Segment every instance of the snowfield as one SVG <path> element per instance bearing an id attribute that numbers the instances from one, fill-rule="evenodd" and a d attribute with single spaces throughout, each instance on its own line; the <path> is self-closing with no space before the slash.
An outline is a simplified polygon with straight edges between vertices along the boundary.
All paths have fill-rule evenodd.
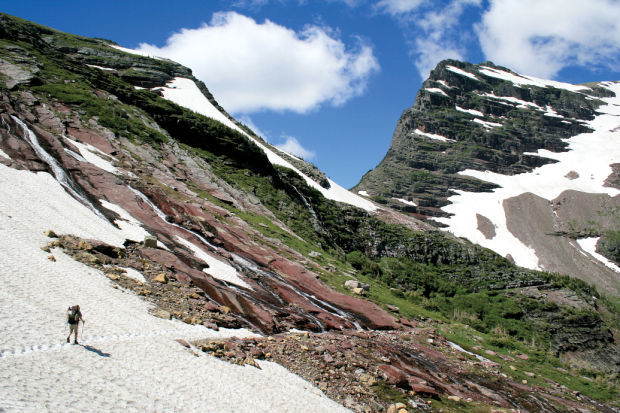
<path id="1" fill-rule="evenodd" d="M 620 82 L 606 82 L 601 85 L 616 93 L 616 97 L 601 99 L 608 104 L 598 108 L 599 115 L 587 123 L 595 132 L 576 135 L 566 140 L 569 145 L 569 151 L 557 153 L 546 150 L 538 150 L 537 155 L 557 160 L 557 163 L 544 165 L 528 173 L 510 176 L 487 171 L 465 170 L 461 174 L 497 184 L 499 188 L 490 193 L 479 193 L 455 191 L 459 194 L 448 198 L 451 204 L 441 209 L 453 215 L 448 218 L 436 218 L 436 220 L 447 225 L 446 229 L 460 237 L 464 237 L 478 244 L 491 249 L 503 256 L 510 254 L 518 265 L 534 269 L 540 269 L 539 260 L 534 250 L 517 239 L 507 228 L 503 201 L 529 192 L 549 200 L 553 200 L 566 190 L 574 190 L 589 193 L 600 193 L 615 196 L 620 194 L 620 190 L 604 186 L 604 182 L 612 172 L 611 165 L 620 161 Z M 487 218 L 494 224 L 496 236 L 489 240 L 478 230 L 477 213 Z M 593 254 L 593 248 L 585 248 L 592 243 L 579 242 L 580 246 L 594 258 L 602 262 L 601 257 Z M 495 75 L 507 77 L 515 75 L 493 69 Z M 567 174 L 573 170 L 579 176 L 574 180 Z M 545 82 L 554 86 L 555 82 Z"/>
<path id="2" fill-rule="evenodd" d="M 291 169 L 303 177 L 307 184 L 320 192 L 328 199 L 349 204 L 370 211 L 378 209 L 376 205 L 370 201 L 359 196 L 345 189 L 331 180 L 328 180 L 330 184 L 330 189 L 324 188 L 303 173 L 264 144 L 248 134 L 240 128 L 215 107 L 202 93 L 193 80 L 185 78 L 178 77 L 166 85 L 162 90 L 165 98 L 179 105 L 216 120 L 233 129 L 243 134 L 250 140 L 263 150 L 272 164 L 286 167 Z"/>
<path id="3" fill-rule="evenodd" d="M 23 412 L 63 411 L 72 412 L 161 412 L 165 411 L 194 412 L 343 412 L 347 410 L 326 397 L 312 385 L 277 364 L 260 361 L 261 369 L 232 365 L 193 349 L 187 349 L 175 341 L 253 335 L 250 331 L 222 329 L 218 332 L 199 326 L 193 326 L 176 321 L 159 319 L 149 314 L 149 305 L 131 292 L 116 287 L 99 271 L 78 262 L 56 249 L 48 253 L 40 249 L 51 240 L 43 234 L 48 228 L 60 234 L 68 233 L 120 246 L 126 238 L 141 241 L 144 234 L 125 212 L 115 208 L 128 222 L 119 230 L 70 196 L 50 174 L 15 170 L 0 164 L 0 248 L 3 252 L 0 258 L 0 310 L 3 316 L 0 322 L 0 412 Z M 80 330 L 80 345 L 66 344 L 65 312 L 68 306 L 80 304 L 86 323 Z M 127 273 L 138 279 L 143 276 L 134 270 Z"/>

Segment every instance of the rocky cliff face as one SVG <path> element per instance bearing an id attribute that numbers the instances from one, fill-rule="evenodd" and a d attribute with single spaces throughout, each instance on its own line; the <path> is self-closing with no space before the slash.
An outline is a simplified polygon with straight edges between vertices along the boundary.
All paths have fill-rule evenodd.
<path id="1" fill-rule="evenodd" d="M 465 237 L 516 261 L 519 265 L 572 275 L 617 293 L 620 286 L 619 269 L 595 259 L 579 240 L 587 238 L 613 239 L 620 225 L 617 216 L 619 201 L 614 169 L 620 146 L 615 112 L 617 103 L 610 103 L 617 92 L 612 82 L 577 86 L 523 76 L 488 62 L 477 65 L 448 60 L 440 63 L 432 72 L 417 95 L 414 106 L 404 111 L 396 128 L 389 151 L 376 169 L 366 174 L 353 190 L 364 191 L 374 199 L 415 216 L 431 218 L 429 222 L 447 226 L 455 235 Z M 600 241 L 598 250 L 615 261 L 613 241 Z M 611 122 L 602 126 L 600 121 L 608 112 Z M 596 147 L 602 148 L 598 154 L 588 154 Z M 502 204 L 493 210 L 488 205 L 492 203 Z"/>
<path id="2" fill-rule="evenodd" d="M 542 359 L 569 355 L 600 374 L 610 374 L 620 363 L 606 304 L 596 302 L 597 292 L 583 283 L 550 274 L 520 268 L 491 251 L 437 230 L 412 217 L 342 192 L 317 169 L 274 150 L 224 112 L 202 83 L 193 78 L 190 70 L 170 61 L 131 54 L 104 40 L 79 38 L 0 14 L 0 174 L 12 169 L 49 174 L 73 197 L 92 211 L 92 220 L 103 220 L 119 228 L 136 228 L 136 235 L 127 239 L 123 248 L 66 234 L 49 233 L 50 242 L 40 247 L 48 252 L 58 249 L 155 305 L 153 315 L 216 328 L 246 327 L 267 335 L 298 329 L 312 332 L 312 350 L 299 359 L 299 373 L 323 387 L 332 396 L 358 411 L 382 410 L 399 400 L 430 410 L 429 397 L 451 409 L 461 408 L 449 395 L 476 405 L 533 406 L 541 400 L 562 400 L 555 410 L 591 407 L 595 402 L 589 398 L 578 399 L 569 389 L 539 390 L 519 383 L 521 371 L 510 377 L 502 372 L 501 362 L 516 362 L 511 354 L 524 356 L 518 370 L 531 369 L 526 352 Z M 194 86 L 205 100 L 201 108 L 190 110 L 168 93 L 180 78 Z M 294 354 L 289 339 L 278 338 L 272 356 L 253 354 L 288 364 Z M 218 356 L 239 362 L 247 359 L 233 343 L 208 346 Z M 505 163 L 508 158 L 501 144 L 491 163 L 497 170 L 531 168 L 522 162 Z M 486 347 L 495 360 L 456 356 L 464 352 L 448 344 L 446 336 L 477 352 Z M 598 103 L 585 99 L 569 115 L 589 117 Z M 540 140 L 553 149 L 552 132 L 545 129 L 536 142 L 521 148 L 534 151 Z M 356 280 L 361 287 L 349 292 L 344 283 Z M 442 103 L 432 93 L 422 105 Z M 462 181 L 477 188 L 482 184 L 473 179 Z M 440 129 L 424 129 L 423 134 L 442 133 Z M 575 131 L 585 128 L 575 121 Z"/>

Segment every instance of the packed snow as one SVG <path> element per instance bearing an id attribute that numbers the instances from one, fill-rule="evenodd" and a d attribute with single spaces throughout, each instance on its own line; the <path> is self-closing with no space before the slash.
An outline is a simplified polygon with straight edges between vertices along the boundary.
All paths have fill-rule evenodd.
<path id="1" fill-rule="evenodd" d="M 438 88 L 426 88 L 423 90 L 425 90 L 432 93 L 444 95 L 443 96 L 449 97 L 442 89 Z"/>
<path id="2" fill-rule="evenodd" d="M 358 194 L 365 197 L 369 197 L 370 196 L 367 191 L 363 190 L 359 190 L 361 191 L 358 191 Z"/>
<path id="3" fill-rule="evenodd" d="M 447 68 L 446 69 L 454 73 L 458 74 L 462 76 L 468 77 L 475 80 L 479 80 L 475 75 L 464 70 L 454 66 L 449 65 L 445 67 Z"/>
<path id="4" fill-rule="evenodd" d="M 188 341 L 252 335 L 250 331 L 222 329 L 217 332 L 202 326 L 157 318 L 149 314 L 150 305 L 130 291 L 114 287 L 103 273 L 74 260 L 57 248 L 50 251 L 56 261 L 49 260 L 50 253 L 40 250 L 51 240 L 43 234 L 48 228 L 59 234 L 67 233 L 120 246 L 126 238 L 134 239 L 131 231 L 116 228 L 69 195 L 50 174 L 16 170 L 0 164 L 0 246 L 2 250 L 0 278 L 0 310 L 3 315 L 0 324 L 0 411 L 30 412 L 53 411 L 93 411 L 108 412 L 125 411 L 246 412 L 341 412 L 348 411 L 328 398 L 312 385 L 273 362 L 259 361 L 261 369 L 230 364 L 191 348 L 187 350 L 174 340 L 181 339 Z M 79 346 L 66 343 L 67 334 L 65 317 L 67 306 L 80 304 L 86 323 L 80 327 Z"/>
<path id="5" fill-rule="evenodd" d="M 589 90 L 591 89 L 589 87 L 570 84 L 556 81 L 540 79 L 535 77 L 519 74 L 515 74 L 487 66 L 482 66 L 478 71 L 487 76 L 509 81 L 517 86 L 530 85 L 544 88 L 547 87 L 551 87 L 568 90 L 574 92 L 581 92 Z"/>
<path id="6" fill-rule="evenodd" d="M 450 204 L 441 209 L 453 216 L 447 218 L 436 218 L 436 220 L 447 225 L 447 229 L 457 236 L 467 238 L 504 256 L 510 254 L 518 265 L 534 269 L 540 269 L 535 251 L 523 243 L 508 231 L 503 204 L 504 200 L 529 192 L 548 200 L 553 200 L 566 190 L 574 190 L 589 193 L 599 193 L 614 196 L 620 194 L 619 190 L 604 185 L 605 180 L 612 172 L 611 164 L 617 163 L 620 159 L 620 111 L 620 83 L 607 82 L 600 84 L 616 93 L 616 97 L 601 99 L 608 104 L 598 109 L 599 115 L 587 123 L 595 132 L 580 134 L 565 140 L 568 144 L 568 151 L 557 153 L 542 149 L 537 151 L 538 155 L 557 160 L 557 163 L 544 165 L 530 172 L 511 176 L 486 171 L 466 170 L 459 173 L 501 186 L 490 193 L 480 193 L 457 191 L 457 195 L 449 197 Z M 496 235 L 492 240 L 488 240 L 478 229 L 476 213 L 486 217 L 494 224 Z M 568 178 L 571 171 L 576 171 L 579 177 L 572 179 Z"/>
<path id="7" fill-rule="evenodd" d="M 414 133 L 418 135 L 426 137 L 431 139 L 436 140 L 447 142 L 455 142 L 455 140 L 447 138 L 443 136 L 436 134 L 427 133 L 420 130 L 419 129 L 415 129 Z"/>
<path id="8" fill-rule="evenodd" d="M 480 111 L 473 109 L 466 109 L 462 108 L 457 105 L 455 105 L 455 109 L 460 112 L 467 113 L 471 115 L 480 117 L 484 117 L 484 114 Z"/>
<path id="9" fill-rule="evenodd" d="M 596 245 L 600 238 L 596 237 L 589 238 L 577 239 L 577 242 L 582 249 L 609 268 L 616 272 L 620 273 L 620 268 L 615 264 L 602 255 L 596 252 Z"/>
<path id="10" fill-rule="evenodd" d="M 225 125 L 238 131 L 246 136 L 250 140 L 263 150 L 272 164 L 286 167 L 292 169 L 302 177 L 308 185 L 322 193 L 322 195 L 328 199 L 349 204 L 368 211 L 373 211 L 377 209 L 374 203 L 359 196 L 347 190 L 329 179 L 330 188 L 326 189 L 307 176 L 260 141 L 249 135 L 217 109 L 202 93 L 191 79 L 177 77 L 162 89 L 164 97 L 181 106 L 185 107 L 198 113 L 219 121 Z"/>

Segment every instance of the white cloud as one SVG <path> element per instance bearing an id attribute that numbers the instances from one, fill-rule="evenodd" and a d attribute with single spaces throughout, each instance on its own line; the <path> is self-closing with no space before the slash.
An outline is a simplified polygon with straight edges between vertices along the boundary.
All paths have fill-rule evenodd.
<path id="1" fill-rule="evenodd" d="M 148 53 L 169 58 L 192 68 L 196 77 L 203 81 L 226 110 L 233 113 L 249 113 L 262 110 L 289 110 L 302 113 L 326 103 L 339 105 L 363 93 L 369 76 L 380 68 L 371 47 L 357 39 L 354 48 L 347 48 L 343 42 L 334 36 L 332 30 L 313 25 L 296 32 L 268 20 L 260 24 L 253 19 L 234 12 L 214 13 L 210 23 L 195 29 L 184 29 L 170 37 L 163 48 L 141 43 L 139 49 Z"/>
<path id="2" fill-rule="evenodd" d="M 295 137 L 283 135 L 282 137 L 286 139 L 286 140 L 283 144 L 273 145 L 286 152 L 296 156 L 305 160 L 310 160 L 316 157 L 316 153 L 303 147 Z"/>
<path id="3" fill-rule="evenodd" d="M 397 17 L 403 14 L 412 12 L 419 8 L 419 7 L 428 0 L 380 0 L 375 7 L 379 10 L 386 13 Z"/>
<path id="4" fill-rule="evenodd" d="M 492 0 L 490 8 L 484 13 L 478 32 L 482 48 L 488 59 L 521 72 L 547 78 L 552 78 L 565 67 L 574 65 L 596 67 L 616 67 L 620 62 L 620 2 L 613 0 L 590 0 L 586 1 L 574 0 Z"/>
<path id="5" fill-rule="evenodd" d="M 397 19 L 404 28 L 411 47 L 411 52 L 414 57 L 414 63 L 422 79 L 426 79 L 431 71 L 439 61 L 450 58 L 462 60 L 465 52 L 465 44 L 471 35 L 463 32 L 456 32 L 456 27 L 466 8 L 470 6 L 480 6 L 483 0 L 453 0 L 442 6 L 427 0 L 381 0 L 376 6 L 376 10 L 390 15 Z"/>

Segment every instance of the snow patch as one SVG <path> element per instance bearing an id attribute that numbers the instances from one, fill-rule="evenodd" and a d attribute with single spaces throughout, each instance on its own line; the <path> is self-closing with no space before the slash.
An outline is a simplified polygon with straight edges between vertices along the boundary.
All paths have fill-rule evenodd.
<path id="1" fill-rule="evenodd" d="M 398 201 L 407 205 L 416 207 L 418 205 L 415 202 L 406 200 L 401 198 L 392 198 Z"/>
<path id="2" fill-rule="evenodd" d="M 590 88 L 556 81 L 542 79 L 525 75 L 515 74 L 494 68 L 483 66 L 479 69 L 479 72 L 487 76 L 509 81 L 518 86 L 529 85 L 536 86 L 544 88 L 551 87 L 568 90 L 574 92 L 581 92 L 586 90 L 590 90 Z"/>
<path id="3" fill-rule="evenodd" d="M 442 80 L 437 80 L 436 82 L 440 84 L 441 86 L 446 88 L 449 89 L 454 88 L 454 86 L 450 86 L 446 81 Z"/>
<path id="4" fill-rule="evenodd" d="M 205 262 L 209 265 L 209 268 L 204 269 L 203 271 L 217 279 L 243 287 L 248 289 L 252 289 L 252 287 L 239 277 L 237 270 L 229 264 L 226 263 L 208 254 L 198 247 L 186 239 L 177 236 L 175 239 L 190 249 L 197 258 Z"/>
<path id="5" fill-rule="evenodd" d="M 464 76 L 468 77 L 475 80 L 479 80 L 475 75 L 464 70 L 454 66 L 449 65 L 445 67 L 447 68 L 446 69 L 454 73 Z"/>
<path id="6" fill-rule="evenodd" d="M 480 111 L 473 109 L 465 109 L 455 105 L 455 109 L 460 112 L 467 113 L 475 116 L 484 117 L 484 114 Z"/>
<path id="7" fill-rule="evenodd" d="M 94 65 L 87 64 L 87 66 L 101 70 L 106 71 L 116 71 L 116 69 L 112 68 L 105 67 Z"/>
<path id="8" fill-rule="evenodd" d="M 7 155 L 1 148 L 0 150 L 0 156 L 1 156 L 10 160 L 11 159 L 9 155 Z"/>
<path id="9" fill-rule="evenodd" d="M 127 277 L 128 277 L 143 283 L 146 283 L 147 281 L 143 274 L 140 272 L 130 267 L 120 267 L 121 269 L 125 271 Z"/>
<path id="10" fill-rule="evenodd" d="M 551 106 L 547 105 L 546 104 L 544 116 L 560 118 L 564 118 L 564 117 L 558 114 Z"/>
<path id="11" fill-rule="evenodd" d="M 596 245 L 600 238 L 601 237 L 594 237 L 592 238 L 585 238 L 576 240 L 580 247 L 597 260 L 604 264 L 607 267 L 620 274 L 620 268 L 616 264 L 612 262 L 602 255 L 596 252 Z"/>
<path id="12" fill-rule="evenodd" d="M 134 217 L 121 207 L 115 204 L 109 202 L 101 198 L 99 201 L 103 207 L 118 214 L 122 218 L 119 220 L 114 220 L 115 224 L 125 233 L 128 239 L 139 242 L 145 239 L 145 237 L 151 234 L 143 228 L 141 222 L 134 218 Z"/>
<path id="13" fill-rule="evenodd" d="M 146 52 L 144 52 L 139 50 L 135 50 L 127 48 L 117 45 L 107 44 L 111 47 L 124 52 L 127 53 L 141 56 L 155 59 L 160 60 L 168 60 L 161 57 L 154 56 Z"/>
<path id="14" fill-rule="evenodd" d="M 502 124 L 488 121 L 485 121 L 478 118 L 476 118 L 471 121 L 480 124 L 486 128 L 488 129 L 492 129 L 495 127 L 499 127 L 503 126 Z"/>
<path id="15" fill-rule="evenodd" d="M 525 101 L 514 97 L 504 96 L 497 96 L 493 93 L 484 93 L 478 95 L 480 96 L 493 99 L 517 104 L 517 108 L 533 108 L 541 111 L 545 111 L 542 107 L 532 102 Z"/>
<path id="16" fill-rule="evenodd" d="M 101 155 L 115 159 L 100 150 L 89 144 L 84 143 L 65 137 L 68 142 L 79 150 L 80 154 L 86 162 L 90 163 L 107 172 L 114 174 L 120 174 L 121 172 L 109 161 L 105 159 L 100 156 Z"/>
<path id="17" fill-rule="evenodd" d="M 414 132 L 414 133 L 431 139 L 436 140 L 447 142 L 456 142 L 455 140 L 447 138 L 437 134 L 426 133 L 418 129 L 417 128 Z"/>
<path id="18" fill-rule="evenodd" d="M 426 88 L 423 90 L 425 90 L 432 93 L 444 95 L 443 96 L 449 97 L 442 89 L 438 88 Z"/>
<path id="19" fill-rule="evenodd" d="M 370 196 L 367 191 L 363 190 L 359 191 L 358 190 L 358 194 L 365 197 L 370 197 Z"/>

